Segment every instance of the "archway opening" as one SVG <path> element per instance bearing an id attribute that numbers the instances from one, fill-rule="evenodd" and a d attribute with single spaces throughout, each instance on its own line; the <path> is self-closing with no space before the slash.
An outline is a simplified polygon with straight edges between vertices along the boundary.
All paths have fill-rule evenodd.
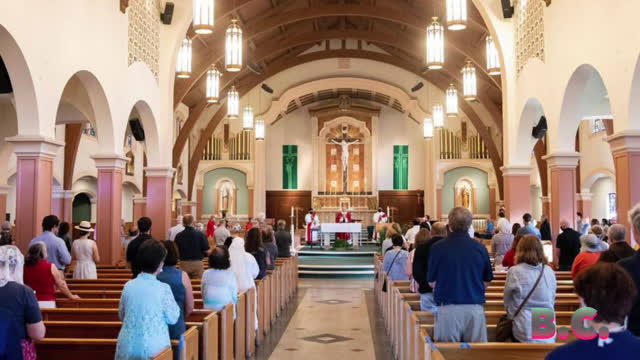
<path id="1" fill-rule="evenodd" d="M 92 217 L 91 200 L 89 195 L 85 193 L 80 193 L 75 196 L 73 200 L 72 211 L 72 223 L 76 224 L 82 221 L 91 221 Z"/>

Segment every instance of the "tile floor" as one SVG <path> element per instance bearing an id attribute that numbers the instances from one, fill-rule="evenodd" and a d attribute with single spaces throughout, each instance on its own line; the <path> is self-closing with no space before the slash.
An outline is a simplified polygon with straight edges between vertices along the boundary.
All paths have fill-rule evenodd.
<path id="1" fill-rule="evenodd" d="M 297 302 L 290 305 L 295 308 L 282 320 L 287 323 L 282 325 L 278 339 L 268 339 L 255 359 L 285 360 L 305 358 L 304 360 L 347 359 L 352 360 L 391 359 L 384 332 L 376 318 L 379 317 L 372 291 L 373 280 L 369 279 L 302 279 Z"/>

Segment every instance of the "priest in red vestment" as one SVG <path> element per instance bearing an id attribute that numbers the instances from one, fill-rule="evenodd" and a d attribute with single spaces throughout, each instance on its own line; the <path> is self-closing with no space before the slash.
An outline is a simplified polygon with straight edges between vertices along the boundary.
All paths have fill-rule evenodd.
<path id="1" fill-rule="evenodd" d="M 216 229 L 214 217 L 212 216 L 211 216 L 207 224 L 206 233 L 207 238 L 212 238 L 214 237 L 215 229 Z"/>
<path id="2" fill-rule="evenodd" d="M 337 223 L 351 223 L 352 221 L 352 217 L 351 212 L 348 211 L 345 206 L 342 206 L 342 207 L 341 211 L 336 214 L 335 221 Z M 348 233 L 337 233 L 336 235 L 336 239 L 341 240 L 350 240 L 351 235 Z"/>

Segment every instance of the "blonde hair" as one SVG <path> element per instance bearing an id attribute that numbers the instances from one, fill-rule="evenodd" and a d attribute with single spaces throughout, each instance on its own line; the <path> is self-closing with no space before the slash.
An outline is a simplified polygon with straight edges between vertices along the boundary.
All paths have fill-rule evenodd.
<path id="1" fill-rule="evenodd" d="M 537 236 L 529 234 L 522 237 L 517 245 L 515 258 L 517 264 L 524 263 L 534 266 L 541 264 L 545 264 L 548 262 L 543 250 L 541 242 Z"/>
<path id="2" fill-rule="evenodd" d="M 630 210 L 628 214 L 630 223 L 632 224 L 636 232 L 640 233 L 640 203 L 638 204 L 637 204 Z"/>

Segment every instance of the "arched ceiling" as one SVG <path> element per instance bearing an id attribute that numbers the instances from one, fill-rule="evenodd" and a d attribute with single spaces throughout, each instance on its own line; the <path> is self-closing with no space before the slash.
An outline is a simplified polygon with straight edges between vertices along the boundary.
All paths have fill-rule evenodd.
<path id="1" fill-rule="evenodd" d="M 475 64 L 478 75 L 478 101 L 471 103 L 460 100 L 461 108 L 474 124 L 488 146 L 498 176 L 502 162 L 500 152 L 479 113 L 484 112 L 490 116 L 490 125 L 502 131 L 502 101 L 501 80 L 499 76 L 490 76 L 486 73 L 485 38 L 489 32 L 485 23 L 472 1 L 468 1 L 469 22 L 466 30 L 445 32 L 445 68 L 435 71 L 427 70 L 425 64 L 425 31 L 433 16 L 437 15 L 442 23 L 445 13 L 445 0 L 216 0 L 216 17 L 213 34 L 197 35 L 190 30 L 189 37 L 193 39 L 193 60 L 191 78 L 175 80 L 174 105 L 185 104 L 190 108 L 189 116 L 176 140 L 173 152 L 174 167 L 179 161 L 180 155 L 197 121 L 209 105 L 205 101 L 205 73 L 212 64 L 224 69 L 224 33 L 232 18 L 237 18 L 244 32 L 244 66 L 242 71 L 237 73 L 222 72 L 221 91 L 222 96 L 232 84 L 236 86 L 242 95 L 270 77 L 294 66 L 316 60 L 333 57 L 344 58 L 366 58 L 390 64 L 411 72 L 428 81 L 443 90 L 451 83 L 462 89 L 461 68 L 468 59 Z M 203 146 L 225 114 L 223 105 L 207 122 L 191 155 L 189 177 L 190 190 Z M 369 51 L 370 44 L 387 53 Z M 335 49 L 335 41 L 342 42 L 342 49 Z M 347 47 L 347 39 L 351 45 L 354 39 L 357 45 Z M 317 52 L 308 53 L 312 48 Z"/>

